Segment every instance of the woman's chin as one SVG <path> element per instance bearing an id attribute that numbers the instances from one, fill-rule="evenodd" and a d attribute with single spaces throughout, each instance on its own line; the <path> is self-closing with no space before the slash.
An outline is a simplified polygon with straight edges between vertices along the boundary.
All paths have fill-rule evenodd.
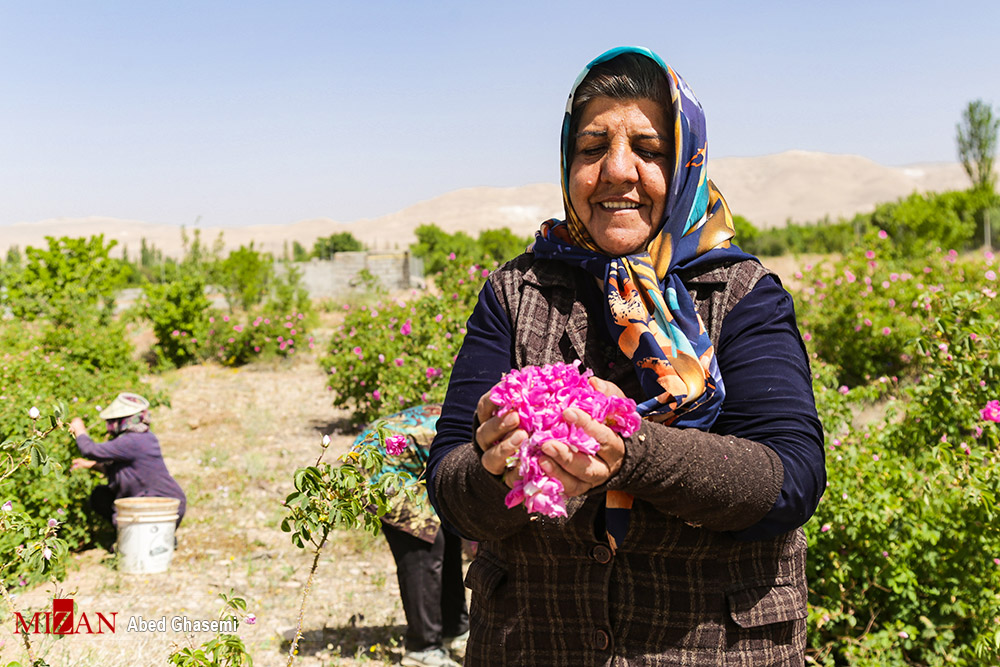
<path id="1" fill-rule="evenodd" d="M 635 253 L 644 250 L 649 240 L 651 227 L 648 221 L 633 212 L 619 212 L 612 214 L 601 211 L 595 214 L 591 221 L 585 224 L 595 243 L 607 254 L 611 256 L 622 256 Z"/>
<path id="2" fill-rule="evenodd" d="M 629 233 L 623 234 L 604 234 L 593 237 L 598 246 L 609 256 L 623 256 L 637 253 L 645 250 L 648 242 L 648 238 L 645 234 Z"/>

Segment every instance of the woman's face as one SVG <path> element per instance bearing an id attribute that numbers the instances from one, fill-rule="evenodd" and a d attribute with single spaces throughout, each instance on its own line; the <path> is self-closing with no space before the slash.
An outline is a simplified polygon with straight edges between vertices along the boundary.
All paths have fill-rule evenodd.
<path id="1" fill-rule="evenodd" d="M 607 255 L 620 256 L 644 250 L 662 220 L 669 186 L 672 140 L 666 114 L 660 104 L 650 99 L 620 100 L 598 96 L 586 104 L 582 111 L 569 168 L 569 197 L 576 214 L 595 242 Z"/>

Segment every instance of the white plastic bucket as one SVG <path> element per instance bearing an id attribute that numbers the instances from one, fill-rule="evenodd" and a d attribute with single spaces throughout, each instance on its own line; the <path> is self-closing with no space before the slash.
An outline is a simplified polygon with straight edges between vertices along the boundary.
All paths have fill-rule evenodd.
<path id="1" fill-rule="evenodd" d="M 163 572 L 167 570 L 174 551 L 174 534 L 180 501 L 174 498 L 156 497 L 134 497 L 114 500 L 117 516 L 117 552 L 119 556 L 119 570 L 126 573 L 139 574 Z"/>

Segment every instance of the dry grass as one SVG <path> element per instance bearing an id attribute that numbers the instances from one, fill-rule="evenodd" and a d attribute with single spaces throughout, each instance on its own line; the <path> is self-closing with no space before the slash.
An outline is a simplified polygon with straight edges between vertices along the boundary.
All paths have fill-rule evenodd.
<path id="1" fill-rule="evenodd" d="M 110 553 L 98 548 L 74 555 L 71 575 L 56 589 L 41 586 L 18 597 L 20 609 L 49 610 L 54 595 L 76 599 L 78 612 L 118 612 L 115 635 L 72 635 L 58 639 L 39 634 L 38 651 L 52 665 L 123 667 L 164 664 L 174 646 L 198 645 L 212 636 L 208 633 L 130 632 L 126 630 L 130 617 L 214 619 L 222 608 L 218 594 L 232 591 L 245 598 L 258 623 L 240 626 L 238 634 L 249 645 L 256 666 L 284 665 L 312 555 L 294 547 L 279 526 L 294 469 L 315 461 L 323 433 L 334 439 L 328 457 L 344 451 L 354 439 L 344 411 L 334 407 L 315 357 L 305 354 L 287 362 L 264 363 L 238 369 L 198 365 L 151 378 L 153 386 L 168 390 L 172 405 L 155 409 L 153 427 L 163 447 L 168 466 L 188 495 L 188 511 L 178 534 L 180 544 L 167 574 L 125 575 L 115 571 Z M 296 665 L 371 665 L 398 663 L 405 625 L 390 552 L 381 537 L 339 532 L 322 557 L 304 620 L 304 638 Z M 6 633 L 0 652 L 0 665 L 25 656 L 15 637 Z"/>

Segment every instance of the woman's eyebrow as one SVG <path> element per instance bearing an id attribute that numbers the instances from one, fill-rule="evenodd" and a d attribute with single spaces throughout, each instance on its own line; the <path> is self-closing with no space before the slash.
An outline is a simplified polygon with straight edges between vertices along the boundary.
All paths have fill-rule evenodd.
<path id="1" fill-rule="evenodd" d="M 576 139 L 584 136 L 599 137 L 607 137 L 607 131 L 603 130 L 599 131 L 593 130 L 595 131 L 581 131 L 576 134 Z"/>

